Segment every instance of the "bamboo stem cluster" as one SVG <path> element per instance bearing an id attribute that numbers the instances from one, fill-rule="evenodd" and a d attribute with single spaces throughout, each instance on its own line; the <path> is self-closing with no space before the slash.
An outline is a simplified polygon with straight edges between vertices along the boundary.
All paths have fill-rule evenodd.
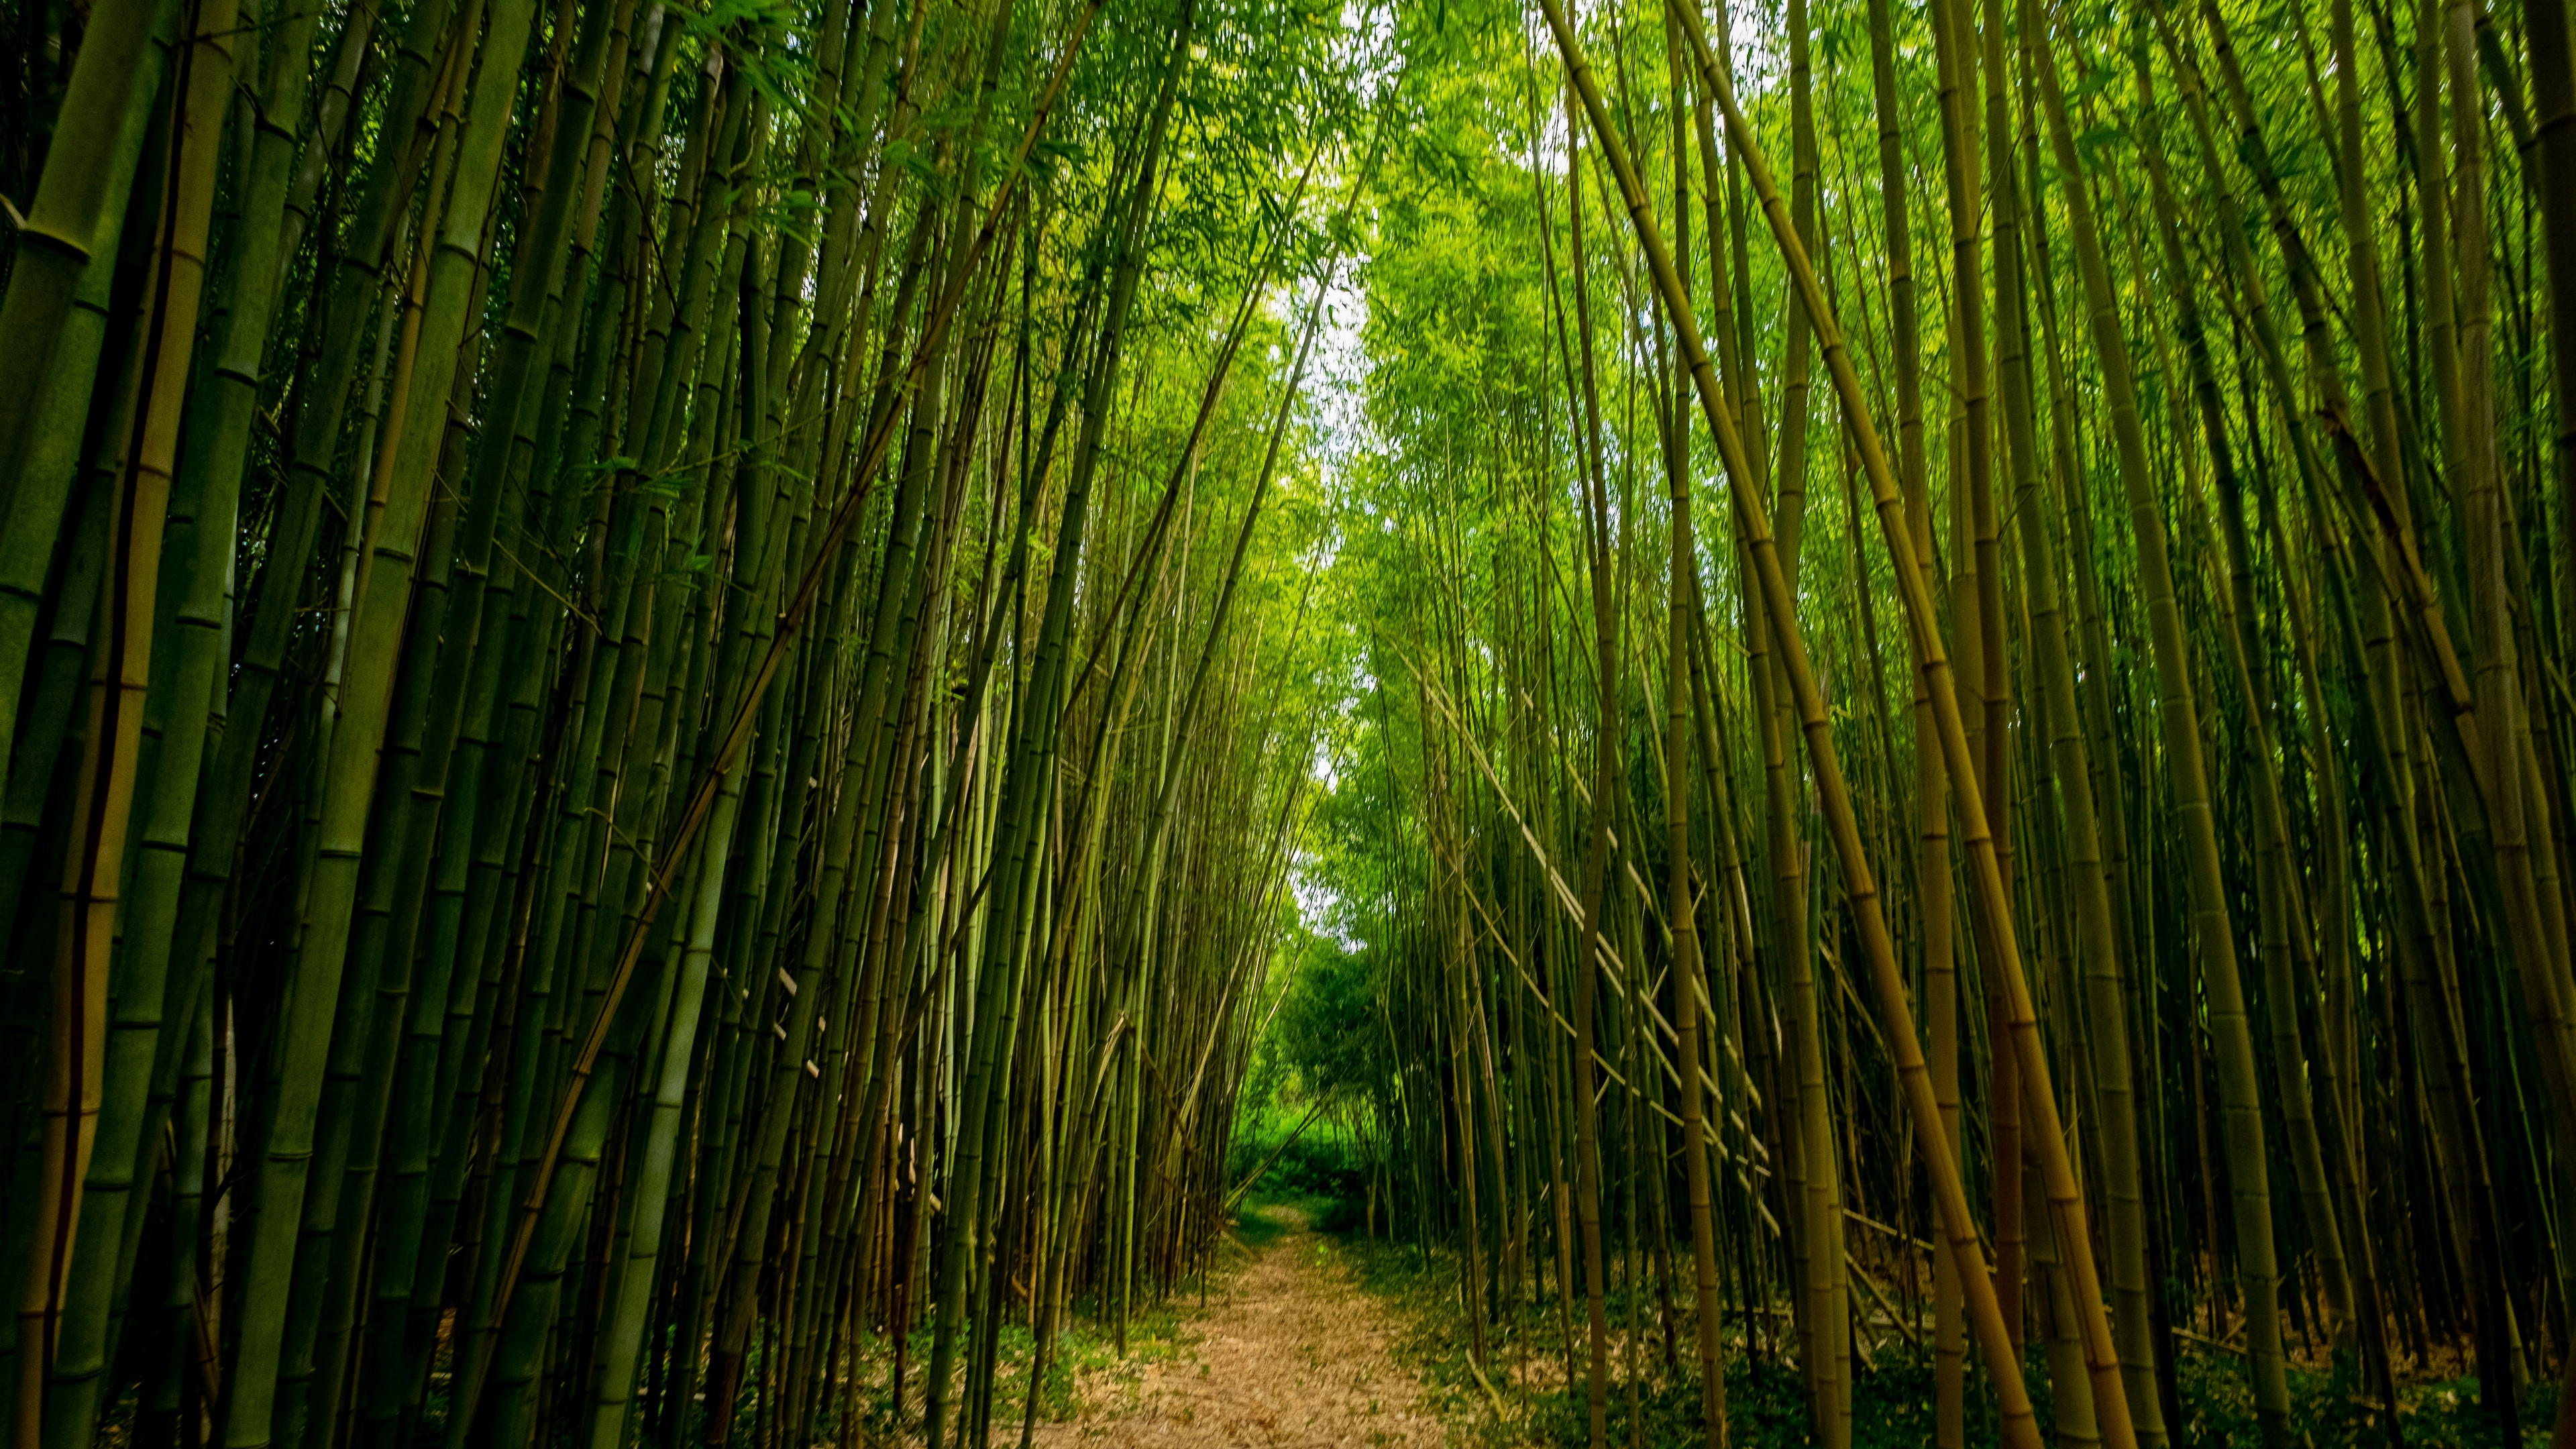
<path id="1" fill-rule="evenodd" d="M 1103 25 L 1100 3 L 694 8 L 637 0 L 272 6 L 271 0 L 113 0 L 87 12 L 13 8 L 7 193 L 30 201 L 6 256 L 7 400 L 0 403 L 0 707 L 7 1140 L 0 1143 L 0 1431 L 11 1445 L 684 1444 L 841 1442 L 915 1427 L 939 1444 L 1026 1435 L 1054 1339 L 1078 1305 L 1125 1323 L 1210 1264 L 1228 1211 L 1230 1127 L 1284 924 L 1317 724 L 1296 558 L 1314 534 L 1308 446 L 1290 423 L 1367 142 L 1329 30 L 1263 63 L 1324 81 L 1300 94 L 1245 72 L 1246 35 L 1209 36 L 1189 6 Z M 1304 129 L 1306 173 L 1249 164 L 1191 116 L 1256 102 Z M 1213 216 L 1258 216 L 1240 252 L 1197 247 Z"/>
<path id="2" fill-rule="evenodd" d="M 1691 1397 L 1711 1444 L 1725 1442 L 1723 1364 L 1794 1361 L 1815 1444 L 1846 1442 L 1859 1376 L 1899 1341 L 1933 1350 L 1927 1440 L 1970 1443 L 1974 1355 L 2005 1441 L 2157 1445 L 2211 1432 L 2176 1368 L 2205 1344 L 2235 1353 L 2265 1442 L 2294 1442 L 2302 1376 L 2348 1363 L 2352 1398 L 2394 1442 L 2409 1381 L 2472 1371 L 2499 1434 L 2530 1420 L 2524 1395 L 2567 1363 L 2570 997 L 2566 556 L 2568 192 L 2564 6 L 2342 4 L 2121 11 L 2083 4 L 1794 2 L 1753 18 L 1731 6 L 1540 4 L 1521 34 L 1470 44 L 1508 79 L 1460 82 L 1455 107 L 1514 137 L 1439 197 L 1382 220 L 1374 393 L 1397 542 L 1369 579 L 1384 612 L 1372 672 L 1403 672 L 1378 749 L 1437 869 L 1385 910 L 1386 989 L 1410 1000 L 1434 960 L 1447 1009 L 1389 1023 L 1391 1060 L 1489 1054 L 1510 1065 L 1428 1111 L 1401 1070 L 1377 1085 L 1388 1183 L 1420 1182 L 1419 1231 L 1456 1242 L 1479 1361 L 1557 1333 L 1595 1445 L 1667 1377 L 1639 1363 L 1638 1303 L 1700 1343 Z M 1392 359 L 1467 336 L 1441 382 Z M 1435 301 L 1421 272 L 1472 278 L 1467 301 Z M 1732 528 L 1706 525 L 1709 489 L 1724 490 Z M 1628 223 L 1605 241 L 1595 197 Z"/>

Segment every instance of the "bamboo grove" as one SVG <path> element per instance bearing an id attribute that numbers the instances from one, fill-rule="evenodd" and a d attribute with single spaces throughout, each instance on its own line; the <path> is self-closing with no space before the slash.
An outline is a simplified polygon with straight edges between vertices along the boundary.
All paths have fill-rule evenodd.
<path id="1" fill-rule="evenodd" d="M 1487 1383 L 1561 1381 L 1598 1446 L 1671 1387 L 1708 1443 L 1727 1442 L 1729 1362 L 1794 1365 L 1812 1443 L 1851 1443 L 1857 1381 L 1886 1354 L 1929 1355 L 1936 1442 L 2193 1443 L 2183 1363 L 2215 1359 L 2272 1445 L 2299 1437 L 2293 1378 L 2326 1367 L 2371 1433 L 2402 1442 L 2407 1385 L 2467 1373 L 2499 1442 L 2569 1419 L 2576 696 L 2576 100 L 2564 0 L 1893 0 L 1338 7 L 1252 0 L 408 0 L 14 0 L 0 167 L 11 222 L 0 310 L 0 1074 L 0 1402 L 20 1446 L 1025 1441 L 1051 1346 L 1076 1314 L 1111 1329 L 1211 1264 L 1232 1203 L 1235 1106 L 1264 1029 L 1336 982 L 1358 993 L 1303 1087 L 1365 1146 L 1371 1218 L 1451 1257 L 1467 1358 Z M 1313 370 L 1361 354 L 1361 408 L 1336 420 L 1300 403 Z M 1297 926 L 1300 901 L 1338 899 L 1341 944 Z"/>
<path id="2" fill-rule="evenodd" d="M 2300 0 L 2137 7 L 2027 0 L 1783 0 L 1771 5 L 1536 3 L 1448 23 L 1447 63 L 1408 80 L 1431 129 L 1378 189 L 1363 427 L 1338 567 L 1352 576 L 1351 763 L 1320 820 L 1341 885 L 1341 944 L 1374 973 L 1373 1051 L 1310 1068 L 1365 1105 L 1371 1193 L 1400 1237 L 1452 1254 L 1464 1352 L 1487 1385 L 1565 1395 L 1590 1443 L 1641 1442 L 1655 1401 L 1687 1401 L 1693 1441 L 1728 1443 L 1727 1364 L 1793 1365 L 1808 1443 L 1853 1442 L 1855 1380 L 1875 1362 L 1928 1355 L 1926 1442 L 2221 1443 L 2183 1386 L 2186 1367 L 2223 1376 L 2263 1443 L 2299 1441 L 2293 1378 L 2331 1372 L 2333 1407 L 2363 1442 L 2404 1442 L 2408 1385 L 2474 1375 L 2487 1443 L 2576 1442 L 2568 1411 L 2571 1136 L 2569 659 L 2576 602 L 2576 90 L 2561 0 Z"/>
<path id="3" fill-rule="evenodd" d="M 1221 1229 L 1227 1133 L 1281 926 L 1318 718 L 1298 561 L 1320 528 L 1299 380 L 1367 152 L 1354 48 L 1324 14 L 1067 3 L 787 4 L 29 0 L 10 9 L 0 450 L 7 769 L 0 849 L 6 1040 L 0 1418 L 13 1445 L 855 1443 L 899 1417 L 937 1443 L 1019 1442 L 1037 1396 L 995 1397 L 1006 1319 L 1046 1342 L 1077 1311 L 1117 1326 L 1206 1266 Z"/>

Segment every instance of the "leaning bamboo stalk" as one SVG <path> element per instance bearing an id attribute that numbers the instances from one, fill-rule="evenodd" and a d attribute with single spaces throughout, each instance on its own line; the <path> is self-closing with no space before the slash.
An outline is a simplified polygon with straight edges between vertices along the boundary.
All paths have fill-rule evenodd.
<path id="1" fill-rule="evenodd" d="M 2025 1094 L 2036 1115 L 2043 1176 L 2073 1279 L 2087 1367 L 2105 1437 L 2117 1449 L 2126 1449 L 2134 1438 L 2094 1263 L 2081 1190 L 2072 1167 L 2027 982 L 2022 973 L 2005 886 L 1978 791 L 1965 775 L 1970 763 L 1956 696 L 1937 635 L 1931 598 L 1914 561 L 1903 503 L 1869 415 L 1867 400 L 1816 276 L 1799 246 L 1762 156 L 1722 71 L 1713 61 L 1695 13 L 1682 16 L 1699 56 L 1701 74 L 1726 116 L 1793 277 L 1817 321 L 1819 337 L 1874 496 L 1911 630 L 1919 641 L 1946 760 L 1954 778 L 1976 887 L 1990 913 L 2017 1060 L 2025 1075 Z"/>
<path id="2" fill-rule="evenodd" d="M 1817 784 L 1851 901 L 1857 909 L 1906 1102 L 1918 1132 L 1929 1140 L 1939 1132 L 1939 1120 L 1896 962 L 1830 736 L 1830 727 L 1812 676 L 1761 506 L 1740 483 L 1749 467 L 1732 418 L 1722 404 L 1687 298 L 1575 38 L 1556 0 L 1541 3 L 1599 142 L 1611 160 L 1648 264 L 1731 477 L 1739 532 L 1753 558 L 1815 765 Z M 2017 1445 L 2038 1445 L 2036 1422 L 1993 1291 L 1955 1164 L 1936 1155 L 1932 1174 L 1950 1250 L 1959 1260 L 1972 1321 L 1997 1383 L 2006 1440 Z M 1715 96 L 1779 231 L 1777 199 L 1694 15 L 1683 9 L 1682 18 L 1698 49 L 1703 84 Z M 1803 277 L 1822 337 L 1835 337 L 1810 272 Z M 1955 698 L 1940 691 L 1935 699 L 1948 698 L 1944 735 L 1953 737 L 1959 729 Z M 1910 582 L 1908 605 L 1919 605 L 1920 578 L 1902 569 L 1899 578 Z M 1825 346 L 1829 364 L 1839 356 L 1838 337 Z M 1942 660 L 1936 641 L 1926 657 Z M 1838 380 L 1848 369 L 1847 359 L 1835 368 Z M 1872 483 L 1883 482 L 1883 463 Z"/>

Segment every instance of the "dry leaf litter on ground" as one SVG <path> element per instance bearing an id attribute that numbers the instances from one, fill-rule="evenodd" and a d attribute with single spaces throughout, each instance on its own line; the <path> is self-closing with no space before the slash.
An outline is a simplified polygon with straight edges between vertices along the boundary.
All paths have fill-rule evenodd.
<path id="1" fill-rule="evenodd" d="M 1348 1268 L 1291 1208 L 1267 1209 L 1288 1231 L 1263 1248 L 1183 1323 L 1179 1351 L 1166 1358 L 1085 1370 L 1076 1382 L 1081 1411 L 1069 1422 L 1040 1424 L 1034 1443 L 1040 1449 L 1132 1444 L 1157 1449 L 1334 1449 L 1340 1446 L 1435 1449 L 1447 1442 L 1444 1424 L 1426 1403 L 1422 1384 L 1393 1360 L 1396 1327 L 1385 1309 L 1359 1292 Z"/>

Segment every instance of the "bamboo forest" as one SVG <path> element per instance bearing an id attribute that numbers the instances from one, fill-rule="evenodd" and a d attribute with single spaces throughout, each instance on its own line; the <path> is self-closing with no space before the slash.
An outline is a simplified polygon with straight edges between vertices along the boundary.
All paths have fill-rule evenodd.
<path id="1" fill-rule="evenodd" d="M 1069 1449 L 1073 1446 L 2576 1447 L 2576 52 L 2562 0 L 0 0 L 0 1449 Z"/>

